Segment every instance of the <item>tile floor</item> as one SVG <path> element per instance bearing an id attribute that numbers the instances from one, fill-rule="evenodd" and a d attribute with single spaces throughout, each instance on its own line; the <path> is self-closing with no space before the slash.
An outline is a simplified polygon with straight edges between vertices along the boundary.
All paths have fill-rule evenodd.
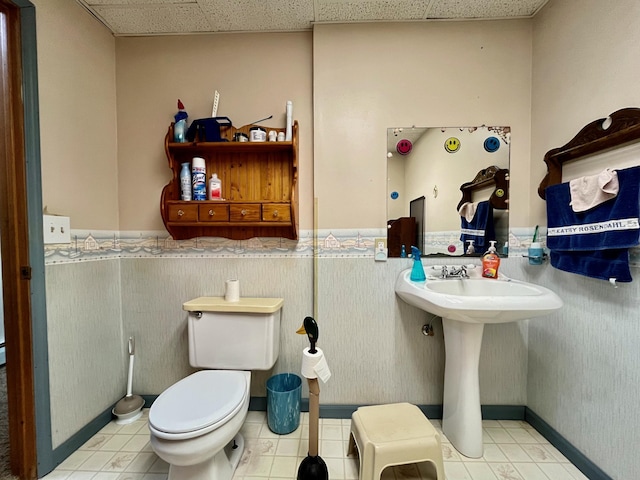
<path id="1" fill-rule="evenodd" d="M 585 476 L 528 424 L 520 421 L 483 421 L 485 449 L 483 459 L 469 459 L 459 454 L 443 435 L 443 455 L 447 480 L 587 480 Z M 48 475 L 44 480 L 166 480 L 169 466 L 154 454 L 149 444 L 147 421 L 147 409 L 141 419 L 128 425 L 110 423 Z M 307 454 L 308 442 L 308 413 L 302 413 L 301 425 L 294 433 L 281 436 L 272 433 L 267 426 L 265 412 L 250 412 L 242 430 L 246 443 L 245 452 L 233 480 L 292 480 L 296 478 L 298 465 Z M 349 480 L 358 478 L 358 464 L 356 458 L 345 456 L 350 428 L 350 420 L 320 419 L 319 453 L 329 468 L 329 480 Z M 387 468 L 383 473 L 382 480 L 431 480 L 430 471 L 424 463 Z M 439 420 L 431 421 L 441 433 Z"/>

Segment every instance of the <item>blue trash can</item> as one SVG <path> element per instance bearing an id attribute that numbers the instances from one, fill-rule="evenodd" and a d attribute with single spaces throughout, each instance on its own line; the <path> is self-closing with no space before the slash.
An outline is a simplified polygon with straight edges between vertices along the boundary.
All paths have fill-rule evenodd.
<path id="1" fill-rule="evenodd" d="M 267 388 L 267 415 L 268 425 L 271 431 L 277 434 L 287 434 L 292 432 L 298 428 L 300 421 L 300 412 L 302 381 L 298 375 L 290 373 L 283 373 L 272 376 L 268 379 L 266 384 Z"/>

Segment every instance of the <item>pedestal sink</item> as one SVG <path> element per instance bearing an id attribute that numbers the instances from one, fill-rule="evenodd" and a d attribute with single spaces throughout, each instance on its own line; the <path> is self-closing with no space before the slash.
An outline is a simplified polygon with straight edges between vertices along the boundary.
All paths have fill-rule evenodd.
<path id="1" fill-rule="evenodd" d="M 537 285 L 501 276 L 497 279 L 482 278 L 479 267 L 468 269 L 468 278 L 440 278 L 427 274 L 427 281 L 415 282 L 410 280 L 411 269 L 401 272 L 396 282 L 395 291 L 400 298 L 409 304 L 442 317 L 446 351 L 442 427 L 444 433 L 458 451 L 467 457 L 478 458 L 483 456 L 482 425 L 479 391 L 479 377 L 478 370 L 484 323 L 503 323 L 543 316 L 560 309 L 564 302 L 551 290 Z"/>

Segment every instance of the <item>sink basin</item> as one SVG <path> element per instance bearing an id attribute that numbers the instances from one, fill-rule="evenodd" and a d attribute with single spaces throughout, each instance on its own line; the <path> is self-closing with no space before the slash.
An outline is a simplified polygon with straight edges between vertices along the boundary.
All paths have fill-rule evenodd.
<path id="1" fill-rule="evenodd" d="M 544 287 L 502 276 L 497 279 L 483 278 L 480 274 L 480 268 L 468 270 L 469 278 L 446 278 L 428 277 L 425 282 L 414 282 L 410 280 L 411 268 L 399 274 L 395 287 L 396 294 L 407 303 L 436 315 L 463 322 L 476 323 L 503 323 L 546 315 L 562 307 L 562 300 L 552 291 Z"/>
<path id="2" fill-rule="evenodd" d="M 467 268 L 469 278 L 440 278 L 427 274 L 427 281 L 415 282 L 410 280 L 411 269 L 401 272 L 395 284 L 395 293 L 408 304 L 442 317 L 446 356 L 445 361 L 442 429 L 451 443 L 459 452 L 468 457 L 479 458 L 483 456 L 482 422 L 479 387 L 479 363 L 484 325 L 488 323 L 498 324 L 547 315 L 562 307 L 563 302 L 555 293 L 545 287 L 500 276 L 496 279 L 482 278 L 479 268 Z M 433 273 L 439 272 L 441 268 L 433 268 Z"/>

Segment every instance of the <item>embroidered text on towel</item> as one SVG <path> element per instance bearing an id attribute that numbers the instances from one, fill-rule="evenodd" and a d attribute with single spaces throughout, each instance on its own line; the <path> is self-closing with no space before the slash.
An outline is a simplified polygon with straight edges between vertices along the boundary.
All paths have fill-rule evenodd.
<path id="1" fill-rule="evenodd" d="M 553 236 L 574 235 L 596 233 L 611 231 L 634 230 L 640 228 L 640 223 L 638 218 L 629 218 L 627 219 L 611 220 L 603 222 L 579 225 L 574 225 L 548 228 L 547 233 L 548 236 Z"/>

